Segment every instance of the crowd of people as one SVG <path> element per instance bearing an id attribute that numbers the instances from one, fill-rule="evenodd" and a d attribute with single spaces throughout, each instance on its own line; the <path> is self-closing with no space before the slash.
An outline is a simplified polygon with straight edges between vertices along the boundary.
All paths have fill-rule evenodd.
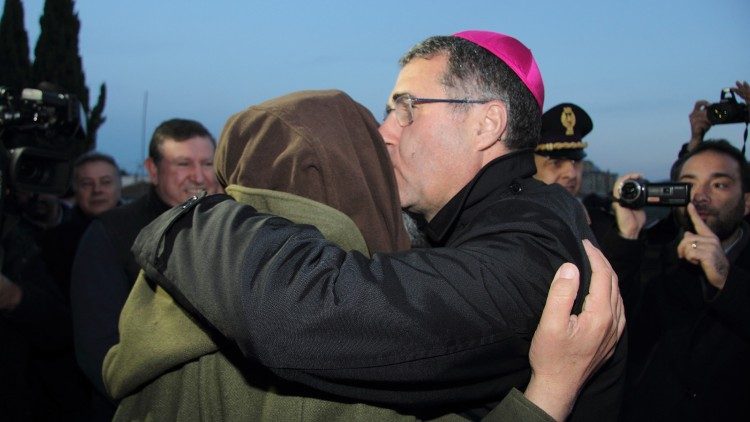
<path id="1" fill-rule="evenodd" d="M 427 38 L 406 52 L 382 122 L 341 90 L 295 92 L 251 106 L 229 118 L 218 140 L 198 121 L 174 118 L 161 123 L 153 132 L 145 164 L 151 183 L 145 196 L 124 201 L 119 169 L 113 157 L 93 151 L 72 162 L 72 206 L 55 195 L 12 189 L 3 219 L 0 291 L 0 412 L 4 420 L 584 420 L 740 420 L 744 417 L 750 367 L 744 358 L 750 350 L 750 170 L 743 152 L 724 140 L 703 140 L 711 125 L 708 101 L 698 101 L 690 115 L 691 134 L 671 168 L 671 180 L 690 184 L 690 203 L 649 227 L 643 210 L 619 205 L 622 183 L 642 177 L 636 169 L 618 178 L 606 207 L 584 206 L 579 196 L 592 118 L 580 106 L 567 102 L 545 109 L 543 77 L 530 50 L 513 37 L 483 30 Z M 750 94 L 748 82 L 738 82 L 733 89 L 747 104 Z"/>

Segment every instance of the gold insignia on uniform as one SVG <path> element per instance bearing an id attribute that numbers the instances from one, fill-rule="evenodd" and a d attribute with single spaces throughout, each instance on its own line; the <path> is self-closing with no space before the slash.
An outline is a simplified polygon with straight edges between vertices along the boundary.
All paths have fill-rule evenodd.
<path id="1" fill-rule="evenodd" d="M 584 149 L 589 145 L 585 142 L 566 142 L 562 141 L 560 142 L 553 142 L 540 144 L 536 147 L 535 151 L 555 151 L 559 150 L 580 149 Z"/>
<path id="2" fill-rule="evenodd" d="M 572 107 L 564 107 L 561 116 L 561 123 L 566 129 L 565 135 L 567 136 L 574 135 L 574 131 L 573 129 L 576 123 L 576 118 L 573 112 Z"/>

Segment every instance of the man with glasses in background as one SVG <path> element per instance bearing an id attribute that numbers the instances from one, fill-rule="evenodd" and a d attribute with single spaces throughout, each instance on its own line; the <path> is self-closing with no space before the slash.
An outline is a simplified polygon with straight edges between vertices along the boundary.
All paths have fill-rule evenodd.
<path id="1" fill-rule="evenodd" d="M 264 214 L 220 195 L 198 198 L 162 215 L 142 231 L 133 249 L 147 276 L 165 288 L 178 302 L 232 340 L 247 360 L 268 367 L 277 375 L 335 396 L 382 405 L 425 418 L 453 411 L 474 418 L 484 416 L 508 390 L 525 388 L 531 376 L 527 354 L 555 270 L 564 262 L 574 262 L 581 270 L 582 280 L 574 312 L 579 313 L 589 285 L 590 271 L 581 239 L 592 237 L 581 205 L 558 185 L 548 186 L 532 177 L 536 172 L 533 153 L 539 139 L 544 93 L 542 78 L 531 52 L 513 37 L 485 31 L 468 31 L 449 36 L 432 37 L 414 47 L 401 61 L 402 68 L 387 104 L 387 115 L 380 129 L 393 165 L 402 208 L 424 216 L 431 247 L 390 254 L 375 254 L 372 259 L 341 249 L 326 241 L 317 230 Z M 620 403 L 624 366 L 624 344 L 620 344 L 610 362 L 571 396 L 581 394 L 571 414 L 571 420 L 616 420 Z"/>

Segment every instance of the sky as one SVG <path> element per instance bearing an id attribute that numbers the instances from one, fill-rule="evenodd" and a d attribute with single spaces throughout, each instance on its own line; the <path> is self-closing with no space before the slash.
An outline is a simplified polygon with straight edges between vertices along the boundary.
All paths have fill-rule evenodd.
<path id="1" fill-rule="evenodd" d="M 127 172 L 143 172 L 142 163 L 151 133 L 160 122 L 177 116 L 201 121 L 218 138 L 228 116 L 270 98 L 303 89 L 342 89 L 382 119 L 385 102 L 399 71 L 398 58 L 414 44 L 431 35 L 446 35 L 469 29 L 491 30 L 514 36 L 531 49 L 539 65 L 546 89 L 545 110 L 561 102 L 574 102 L 586 110 L 594 122 L 594 130 L 586 137 L 588 158 L 601 169 L 617 173 L 636 171 L 653 180 L 665 179 L 681 144 L 691 137 L 688 116 L 696 100 L 718 101 L 722 87 L 734 86 L 735 80 L 750 80 L 750 0 L 615 1 L 468 1 L 380 0 L 376 2 L 345 0 L 316 1 L 188 0 L 78 0 L 74 6 L 81 22 L 79 46 L 93 107 L 100 83 L 107 83 L 106 121 L 98 133 L 98 150 L 112 155 Z M 32 56 L 38 33 L 44 0 L 22 0 Z M 712 127 L 706 137 L 726 139 L 741 148 L 744 125 L 731 124 Z"/>

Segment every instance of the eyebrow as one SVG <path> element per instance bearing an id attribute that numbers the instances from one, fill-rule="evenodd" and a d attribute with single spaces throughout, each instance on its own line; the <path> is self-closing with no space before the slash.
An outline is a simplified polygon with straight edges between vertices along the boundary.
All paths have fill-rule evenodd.
<path id="1" fill-rule="evenodd" d="M 732 180 L 736 180 L 738 179 L 730 174 L 721 172 L 718 172 L 710 174 L 709 179 L 724 178 L 728 178 Z M 692 174 L 685 174 L 681 176 L 680 175 L 680 180 L 683 179 L 695 179 L 698 177 Z"/>
<path id="2" fill-rule="evenodd" d="M 114 175 L 110 174 L 104 174 L 106 175 L 92 176 L 79 176 L 78 179 L 81 180 L 96 180 L 106 178 L 111 178 L 115 177 Z"/>
<path id="3" fill-rule="evenodd" d="M 392 95 L 391 100 L 395 102 L 398 98 L 405 96 L 409 96 L 412 95 L 406 92 L 397 92 Z"/>

